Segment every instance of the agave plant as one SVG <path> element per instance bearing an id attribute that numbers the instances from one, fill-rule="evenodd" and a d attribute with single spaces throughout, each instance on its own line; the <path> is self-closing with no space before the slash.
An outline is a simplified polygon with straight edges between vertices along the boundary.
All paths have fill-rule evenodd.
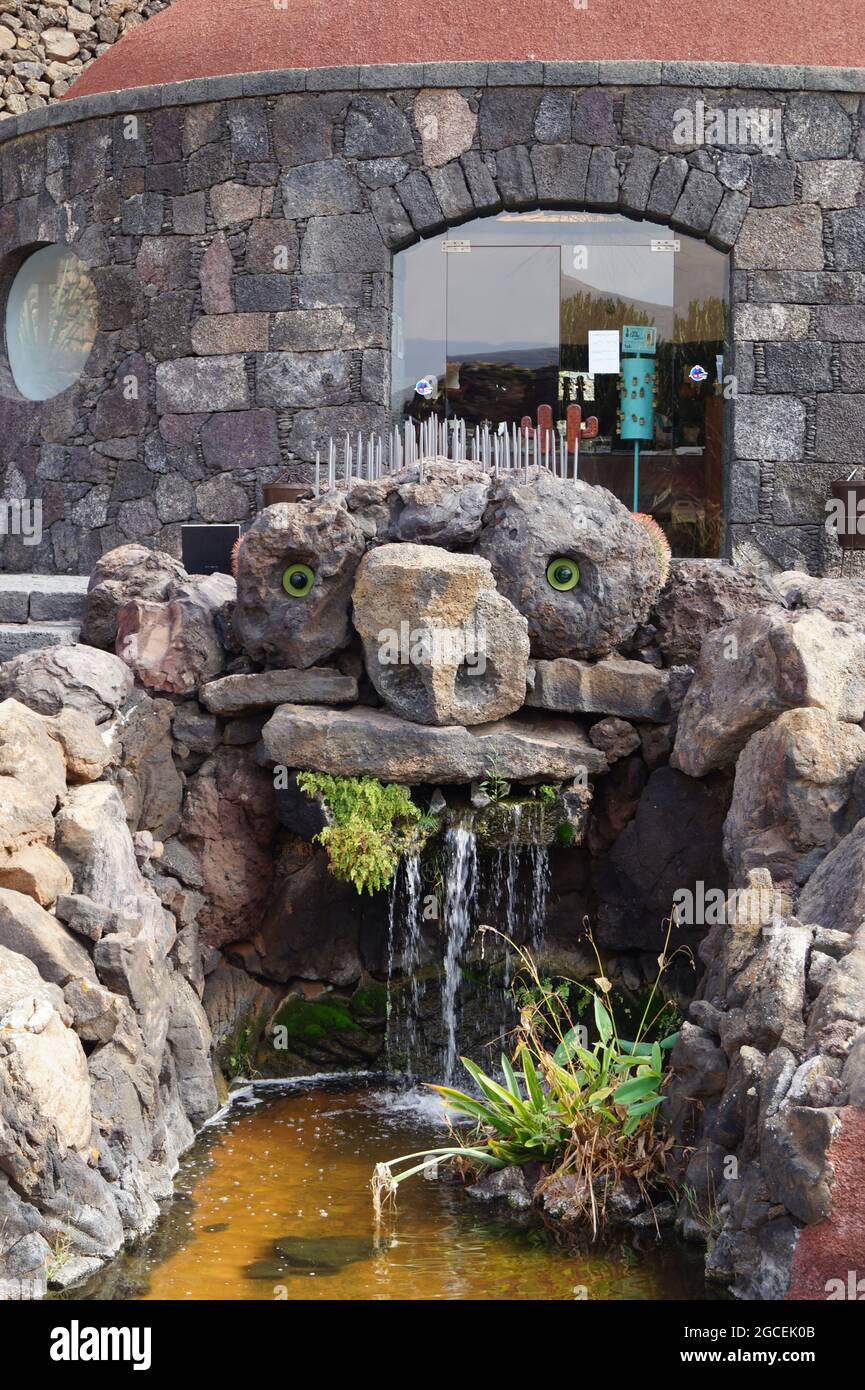
<path id="1" fill-rule="evenodd" d="M 662 953 L 659 972 L 633 1040 L 620 1038 L 609 999 L 610 983 L 601 972 L 593 987 L 579 985 L 591 994 L 597 1040 L 589 1046 L 583 1025 L 573 1025 L 559 991 L 540 979 L 533 961 L 524 950 L 515 947 L 533 983 L 534 1000 L 522 1006 L 512 1058 L 501 1055 L 501 1083 L 468 1058 L 460 1060 L 478 1092 L 476 1096 L 450 1086 L 432 1085 L 451 1113 L 472 1121 L 470 1128 L 451 1127 L 454 1143 L 434 1150 L 411 1154 L 378 1166 L 372 1179 L 376 1209 L 380 1213 L 383 1198 L 394 1199 L 400 1183 L 447 1160 L 473 1170 L 543 1162 L 552 1178 L 566 1172 L 578 1174 L 597 1226 L 593 1181 L 600 1176 L 611 1181 L 613 1190 L 624 1175 L 634 1177 L 647 1199 L 652 1185 L 662 1176 L 669 1141 L 653 1129 L 655 1114 L 663 1103 L 665 1057 L 676 1041 L 676 1032 L 654 1042 L 646 1039 L 664 1006 L 650 1017 L 661 975 L 669 962 Z M 551 1051 L 547 1039 L 551 1033 L 556 1044 Z"/>

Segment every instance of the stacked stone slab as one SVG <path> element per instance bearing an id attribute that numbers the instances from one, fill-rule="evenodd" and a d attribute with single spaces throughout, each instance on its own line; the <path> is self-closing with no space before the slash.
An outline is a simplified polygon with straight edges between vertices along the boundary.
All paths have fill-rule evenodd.
<path id="1" fill-rule="evenodd" d="M 83 576 L 21 575 L 0 574 L 0 663 L 33 648 L 72 644 L 77 640 L 86 605 L 87 578 Z"/>

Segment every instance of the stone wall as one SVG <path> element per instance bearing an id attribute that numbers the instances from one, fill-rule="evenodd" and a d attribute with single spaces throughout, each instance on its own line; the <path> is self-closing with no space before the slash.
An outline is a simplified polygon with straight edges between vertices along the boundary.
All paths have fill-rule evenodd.
<path id="1" fill-rule="evenodd" d="M 118 39 L 170 4 L 172 0 L 77 0 L 74 5 L 65 0 L 53 0 L 47 4 L 35 3 L 31 0 L 0 0 L 0 120 L 46 107 L 51 101 L 61 98 L 80 74 Z"/>
<path id="2" fill-rule="evenodd" d="M 419 237 L 497 210 L 554 206 L 623 212 L 699 236 L 732 253 L 733 365 L 739 393 L 730 410 L 727 549 L 740 560 L 771 568 L 833 569 L 839 553 L 822 526 L 827 483 L 859 459 L 865 410 L 865 210 L 860 206 L 865 142 L 862 72 L 680 64 L 487 64 L 481 63 L 279 72 L 210 79 L 70 101 L 1 124 L 0 268 L 7 281 L 28 248 L 54 240 L 71 245 L 90 269 L 99 298 L 100 330 L 81 382 L 45 404 L 24 402 L 0 370 L 0 459 L 4 496 L 42 498 L 44 535 L 37 547 L 6 537 L 0 568 L 86 573 L 101 552 L 136 538 L 178 554 L 181 522 L 247 520 L 261 503 L 261 484 L 284 472 L 306 476 L 317 445 L 333 433 L 381 428 L 387 421 L 392 255 Z M 779 152 L 676 144 L 673 113 L 697 102 L 782 113 Z"/>

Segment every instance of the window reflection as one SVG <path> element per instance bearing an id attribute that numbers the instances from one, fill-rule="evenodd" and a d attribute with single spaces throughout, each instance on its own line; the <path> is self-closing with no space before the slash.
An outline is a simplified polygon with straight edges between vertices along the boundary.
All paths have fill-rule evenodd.
<path id="1" fill-rule="evenodd" d="M 600 422 L 597 437 L 580 444 L 579 476 L 608 488 L 631 506 L 635 450 L 618 434 L 619 380 L 615 374 L 589 373 L 589 332 L 634 326 L 656 329 L 655 371 L 658 398 L 649 436 L 640 443 L 639 509 L 653 515 L 666 530 L 676 555 L 718 555 L 721 543 L 724 349 L 728 292 L 728 257 L 705 244 L 680 234 L 673 239 L 666 228 L 613 215 L 541 212 L 532 214 L 507 213 L 461 226 L 458 238 L 438 237 L 405 250 L 396 259 L 394 319 L 393 411 L 396 419 L 459 415 L 472 427 L 537 417 L 539 406 L 551 406 L 555 421 L 563 421 L 568 405 L 575 402 Z M 425 399 L 414 391 L 417 380 L 435 377 L 434 393 Z M 703 368 L 705 379 L 692 380 L 692 368 Z"/>

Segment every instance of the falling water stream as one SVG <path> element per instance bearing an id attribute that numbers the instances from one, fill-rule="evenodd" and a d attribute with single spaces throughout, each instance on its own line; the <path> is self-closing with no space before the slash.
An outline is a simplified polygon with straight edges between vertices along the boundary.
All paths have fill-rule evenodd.
<path id="1" fill-rule="evenodd" d="M 459 1056 L 463 1048 L 465 984 L 478 955 L 477 929 L 484 924 L 496 927 L 503 935 L 497 942 L 481 942 L 481 955 L 486 964 L 493 956 L 502 963 L 495 984 L 488 984 L 483 1000 L 474 1000 L 474 1025 L 481 1028 L 483 1045 L 502 1041 L 513 1020 L 509 999 L 515 957 L 509 941 L 519 942 L 535 954 L 543 943 L 550 884 L 549 856 L 545 845 L 530 842 L 530 826 L 523 821 L 523 805 L 507 806 L 507 843 L 497 848 L 481 850 L 470 814 L 457 815 L 442 833 L 437 894 L 425 895 L 420 861 L 416 856 L 404 858 L 391 889 L 389 917 L 388 972 L 391 1003 L 388 1028 L 388 1057 L 391 1071 L 412 1077 L 453 1083 L 459 1075 Z M 436 903 L 431 922 L 424 921 L 428 896 Z"/>
<path id="2" fill-rule="evenodd" d="M 473 908 L 477 895 L 477 849 L 475 835 L 469 828 L 455 827 L 445 831 L 445 862 L 448 870 L 445 885 L 444 918 L 446 937 L 444 968 L 444 986 L 442 994 L 443 1018 L 446 1041 L 444 1080 L 449 1083 L 454 1079 L 458 1052 L 456 1005 L 462 958 L 473 924 Z"/>

